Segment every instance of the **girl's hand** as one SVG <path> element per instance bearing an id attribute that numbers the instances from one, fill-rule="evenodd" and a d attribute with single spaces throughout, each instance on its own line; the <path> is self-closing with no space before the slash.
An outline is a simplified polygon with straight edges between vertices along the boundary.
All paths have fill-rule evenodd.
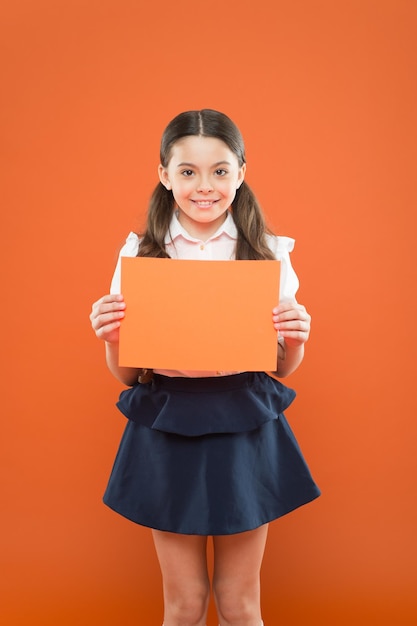
<path id="1" fill-rule="evenodd" d="M 119 343 L 119 330 L 121 322 L 125 315 L 125 303 L 122 295 L 118 294 L 114 295 L 110 294 L 104 296 L 92 305 L 92 311 L 90 315 L 90 319 L 92 327 L 97 337 L 109 343 Z"/>
<path id="2" fill-rule="evenodd" d="M 293 301 L 285 301 L 273 309 L 273 324 L 275 329 L 285 340 L 287 347 L 297 347 L 301 346 L 308 340 L 310 332 L 311 317 L 307 312 L 304 306 Z"/>

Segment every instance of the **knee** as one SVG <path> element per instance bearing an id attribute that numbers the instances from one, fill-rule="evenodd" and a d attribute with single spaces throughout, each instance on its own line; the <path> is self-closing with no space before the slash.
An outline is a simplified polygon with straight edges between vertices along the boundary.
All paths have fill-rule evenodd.
<path id="1" fill-rule="evenodd" d="M 204 586 L 199 589 L 194 588 L 182 591 L 181 593 L 177 593 L 165 598 L 167 613 L 170 617 L 169 624 L 177 624 L 194 626 L 205 622 L 205 617 L 207 612 L 209 600 L 209 589 Z"/>
<path id="2" fill-rule="evenodd" d="M 213 589 L 217 610 L 221 623 L 230 624 L 242 624 L 251 623 L 256 624 L 260 622 L 260 596 L 258 584 L 235 587 L 225 586 L 217 584 Z"/>
<path id="3" fill-rule="evenodd" d="M 223 603 L 217 605 L 218 618 L 219 618 L 221 624 L 235 625 L 240 624 L 253 624 L 258 623 L 253 606 L 247 603 L 241 601 L 231 604 Z"/>

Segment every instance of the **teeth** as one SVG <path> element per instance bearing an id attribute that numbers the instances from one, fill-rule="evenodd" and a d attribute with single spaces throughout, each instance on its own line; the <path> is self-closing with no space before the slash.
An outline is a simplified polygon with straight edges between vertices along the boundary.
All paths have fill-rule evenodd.
<path id="1" fill-rule="evenodd" d="M 201 207 L 208 207 L 212 205 L 214 203 L 211 201 L 197 201 L 196 204 Z"/>

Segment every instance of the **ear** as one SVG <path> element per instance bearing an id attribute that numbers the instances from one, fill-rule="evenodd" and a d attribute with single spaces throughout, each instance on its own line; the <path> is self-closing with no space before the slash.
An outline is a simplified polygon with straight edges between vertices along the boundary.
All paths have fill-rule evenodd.
<path id="1" fill-rule="evenodd" d="M 239 170 L 238 177 L 237 186 L 236 184 L 236 189 L 239 189 L 244 180 L 246 172 L 246 163 L 244 163 Z"/>
<path id="2" fill-rule="evenodd" d="M 160 181 L 166 188 L 167 190 L 171 190 L 171 184 L 168 177 L 168 173 L 166 169 L 160 164 L 158 167 L 158 173 Z"/>

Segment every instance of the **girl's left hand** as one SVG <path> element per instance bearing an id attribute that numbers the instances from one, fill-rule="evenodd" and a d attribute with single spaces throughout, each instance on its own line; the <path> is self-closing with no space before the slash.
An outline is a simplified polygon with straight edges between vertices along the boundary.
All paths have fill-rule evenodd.
<path id="1" fill-rule="evenodd" d="M 286 345 L 290 347 L 298 347 L 304 344 L 309 339 L 311 321 L 311 317 L 307 312 L 304 306 L 293 301 L 286 301 L 281 303 L 273 309 L 273 324 L 275 329 L 285 340 Z"/>

